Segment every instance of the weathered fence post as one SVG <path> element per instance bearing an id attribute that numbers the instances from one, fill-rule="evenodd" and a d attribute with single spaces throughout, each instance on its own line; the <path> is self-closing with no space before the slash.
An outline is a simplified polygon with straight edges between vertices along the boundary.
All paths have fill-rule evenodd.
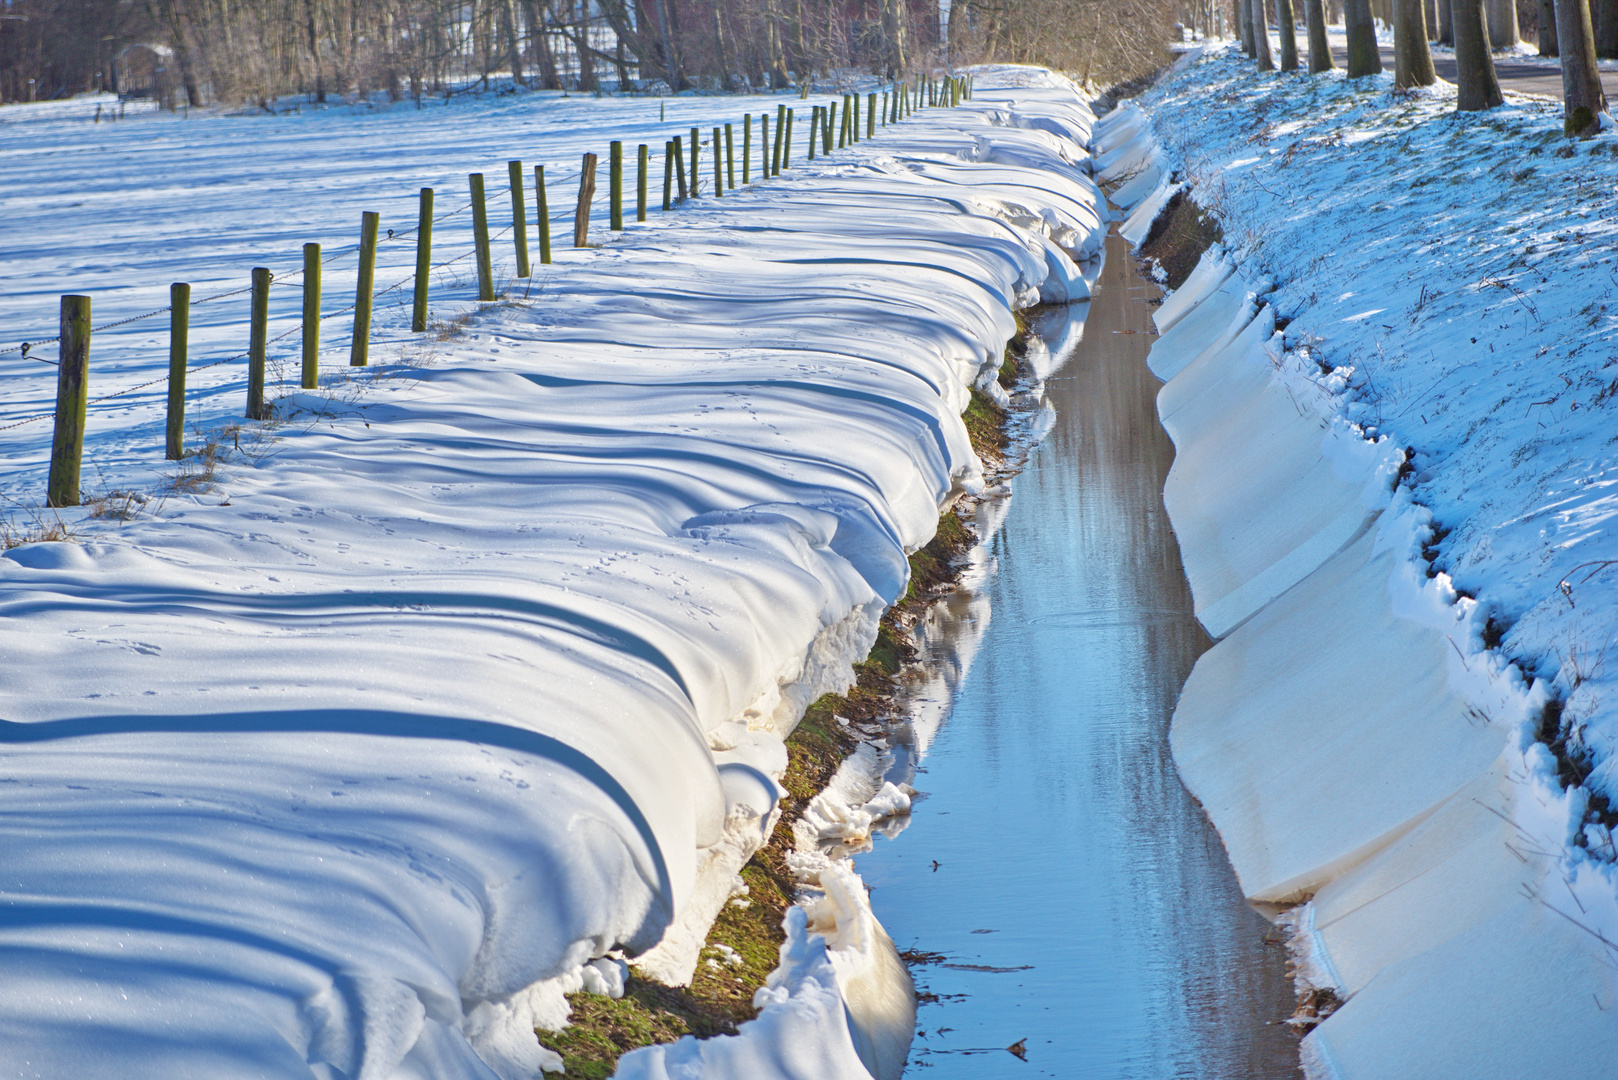
<path id="1" fill-rule="evenodd" d="M 834 102 L 823 107 L 821 116 L 822 148 L 823 153 L 829 155 L 832 150 L 832 131 L 836 109 L 836 103 Z"/>
<path id="2" fill-rule="evenodd" d="M 181 460 L 184 450 L 184 405 L 187 362 L 190 284 L 172 283 L 171 288 L 171 334 L 166 425 L 165 456 L 167 460 Z"/>
<path id="3" fill-rule="evenodd" d="M 416 258 L 411 330 L 418 333 L 426 331 L 432 236 L 434 188 L 421 188 L 419 198 Z M 306 345 L 305 360 L 305 385 L 307 386 L 309 355 Z M 306 299 L 305 321 L 307 327 L 308 313 L 308 304 Z"/>
<path id="4" fill-rule="evenodd" d="M 683 201 L 688 197 L 687 190 L 687 182 L 682 138 L 677 137 L 671 141 L 673 147 L 678 198 Z"/>
<path id="5" fill-rule="evenodd" d="M 721 130 L 717 126 L 712 129 L 713 142 L 714 194 L 716 198 L 723 196 L 725 187 L 723 171 L 724 162 L 719 153 L 719 149 L 721 141 Z"/>
<path id="6" fill-rule="evenodd" d="M 795 125 L 795 109 L 787 109 L 785 116 L 785 134 L 783 139 L 782 162 L 782 168 L 790 168 L 791 149 L 793 129 Z"/>
<path id="7" fill-rule="evenodd" d="M 666 212 L 672 209 L 673 186 L 675 163 L 675 143 L 671 141 L 665 141 L 665 160 L 663 182 L 663 204 L 662 209 Z"/>
<path id="8" fill-rule="evenodd" d="M 690 132 L 690 171 L 689 194 L 692 199 L 698 197 L 699 187 L 699 135 L 697 127 L 691 127 Z"/>
<path id="9" fill-rule="evenodd" d="M 584 153 L 582 163 L 579 193 L 576 209 L 574 228 L 574 248 L 587 248 L 591 211 L 591 206 L 596 187 L 596 177 L 597 155 L 590 153 Z"/>
<path id="10" fill-rule="evenodd" d="M 786 127 L 786 106 L 782 104 L 777 106 L 775 139 L 774 139 L 771 163 L 768 174 L 773 177 L 779 175 L 781 169 L 783 146 Z"/>
<path id="11" fill-rule="evenodd" d="M 868 95 L 868 106 L 866 116 L 866 138 L 874 137 L 876 124 L 877 95 L 873 92 Z"/>
<path id="12" fill-rule="evenodd" d="M 726 180 L 727 188 L 734 192 L 736 187 L 734 161 L 733 130 L 733 123 L 727 122 L 724 126 L 725 149 L 726 159 Z"/>
<path id="13" fill-rule="evenodd" d="M 889 94 L 885 91 L 881 97 L 881 126 L 887 126 L 889 122 L 889 115 L 890 111 L 889 100 Z"/>
<path id="14" fill-rule="evenodd" d="M 812 161 L 816 158 L 817 145 L 820 139 L 821 105 L 812 106 L 810 121 L 810 129 L 807 150 L 807 160 Z"/>
<path id="15" fill-rule="evenodd" d="M 524 169 L 521 161 L 508 161 L 508 171 L 516 261 L 516 276 L 520 278 L 530 278 L 531 271 L 527 239 L 526 214 L 526 201 L 524 191 Z"/>
<path id="16" fill-rule="evenodd" d="M 52 507 L 76 506 L 80 503 L 80 476 L 87 407 L 87 372 L 91 327 L 91 301 L 88 296 L 63 295 L 60 305 L 60 347 L 55 422 L 47 490 L 47 506 Z"/>
<path id="17" fill-rule="evenodd" d="M 372 309 L 372 300 L 379 217 L 376 212 L 363 212 L 362 225 L 350 361 L 350 366 L 366 366 L 368 362 L 368 343 Z"/>
<path id="18" fill-rule="evenodd" d="M 551 228 L 544 174 L 544 166 L 535 166 L 535 178 L 537 209 L 537 221 L 540 243 L 541 264 L 548 265 L 552 263 Z"/>
<path id="19" fill-rule="evenodd" d="M 623 205 L 622 192 L 623 166 L 622 141 L 612 140 L 609 146 L 609 228 L 614 231 L 622 231 L 624 226 L 623 221 Z"/>
<path id="20" fill-rule="evenodd" d="M 770 147 L 769 120 L 768 113 L 760 115 L 761 131 L 760 139 L 761 153 L 760 161 L 762 177 L 767 180 L 770 175 Z"/>
<path id="21" fill-rule="evenodd" d="M 837 149 L 844 149 L 849 143 L 849 98 L 846 93 L 843 97 L 837 144 Z"/>
<path id="22" fill-rule="evenodd" d="M 272 275 L 270 269 L 259 267 L 251 271 L 252 284 L 251 288 L 248 392 L 245 414 L 247 418 L 257 420 L 268 419 L 270 414 L 265 401 L 268 302 Z"/>
<path id="23" fill-rule="evenodd" d="M 752 125 L 752 117 L 750 113 L 744 116 L 744 130 L 742 155 L 743 171 L 743 184 L 750 184 Z"/>
<path id="24" fill-rule="evenodd" d="M 321 294 L 321 246 L 317 243 L 305 243 L 303 250 L 304 260 L 301 337 L 301 388 L 313 389 L 318 387 L 318 370 Z M 425 303 L 423 290 L 423 307 Z"/>
<path id="25" fill-rule="evenodd" d="M 638 163 L 637 182 L 637 222 L 643 222 L 647 221 L 648 198 L 649 149 L 648 144 L 639 144 L 637 156 Z"/>
<path id="26" fill-rule="evenodd" d="M 485 302 L 495 300 L 490 245 L 486 211 L 484 177 L 481 173 L 469 174 L 469 178 L 475 247 L 475 256 L 479 285 L 478 300 Z"/>

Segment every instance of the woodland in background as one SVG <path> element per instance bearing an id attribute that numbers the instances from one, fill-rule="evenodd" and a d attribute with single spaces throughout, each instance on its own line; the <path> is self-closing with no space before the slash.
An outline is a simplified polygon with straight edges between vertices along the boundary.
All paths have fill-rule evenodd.
<path id="1" fill-rule="evenodd" d="M 987 60 L 1051 65 L 1088 81 L 1112 82 L 1160 67 L 1180 5 L 1173 0 L 956 0 L 943 27 L 938 0 L 0 0 L 0 102 L 44 100 L 100 89 L 156 98 L 166 106 L 253 103 L 269 107 L 277 98 L 307 94 L 317 101 L 352 100 L 383 92 L 395 99 L 512 85 L 588 92 L 777 89 L 864 71 L 890 79 Z"/>

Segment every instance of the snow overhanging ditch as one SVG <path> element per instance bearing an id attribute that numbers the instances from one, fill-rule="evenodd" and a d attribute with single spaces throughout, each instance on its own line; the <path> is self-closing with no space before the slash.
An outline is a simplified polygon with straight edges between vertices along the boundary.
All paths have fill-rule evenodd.
<path id="1" fill-rule="evenodd" d="M 1451 1075 L 1473 1078 L 1586 1077 L 1610 1072 L 1618 1036 L 1603 1003 L 1613 997 L 1614 878 L 1574 842 L 1584 822 L 1584 791 L 1562 788 L 1552 753 L 1537 740 L 1541 716 L 1556 692 L 1485 645 L 1487 611 L 1423 559 L 1435 522 L 1400 479 L 1406 454 L 1345 415 L 1343 382 L 1276 328 L 1271 281 L 1245 273 L 1231 254 L 1215 247 L 1158 310 L 1149 366 L 1162 381 L 1158 412 L 1177 449 L 1164 494 L 1200 619 L 1216 641 L 1189 676 L 1173 719 L 1170 743 L 1183 780 L 1216 825 L 1249 900 L 1286 911 L 1301 987 L 1333 991 L 1343 1003 L 1303 1039 L 1306 1075 L 1344 1080 Z M 1150 113 L 1128 102 L 1096 122 L 1091 148 L 1097 181 L 1116 184 L 1125 238 L 1138 247 L 1184 183 L 1179 161 L 1159 143 Z"/>
<path id="2" fill-rule="evenodd" d="M 1016 308 L 1085 298 L 1106 217 L 1085 154 L 1093 117 L 1070 82 L 1035 69 L 986 68 L 964 107 L 926 111 L 851 155 L 795 169 L 785 183 L 701 206 L 591 253 L 546 280 L 540 300 L 486 309 L 431 365 L 368 388 L 363 417 L 336 419 L 324 392 L 289 394 L 256 462 L 223 470 L 212 493 L 77 543 L 26 544 L 0 557 L 5 681 L 0 691 L 0 794 L 7 851 L 0 922 L 0 1057 L 50 1075 L 529 1078 L 559 1064 L 531 1033 L 563 1022 L 567 991 L 617 991 L 627 954 L 666 979 L 689 978 L 708 926 L 774 822 L 786 736 L 814 698 L 846 687 L 942 510 L 982 481 L 961 417 L 974 385 L 991 392 Z M 851 868 L 828 863 L 813 907 L 793 909 L 780 965 L 741 1035 L 650 1048 L 624 1057 L 620 1076 L 803 1077 L 896 1076 L 914 1028 L 912 990 Z"/>

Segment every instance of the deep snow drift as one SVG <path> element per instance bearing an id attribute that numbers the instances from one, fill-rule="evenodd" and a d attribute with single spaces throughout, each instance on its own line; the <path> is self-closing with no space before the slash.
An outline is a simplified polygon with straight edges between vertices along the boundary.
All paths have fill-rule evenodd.
<path id="1" fill-rule="evenodd" d="M 1562 141 L 1558 107 L 1519 103 L 1490 114 L 1454 115 L 1452 87 L 1395 96 L 1387 80 L 1257 73 L 1230 48 L 1187 57 L 1162 84 L 1095 126 L 1097 178 L 1122 180 L 1137 243 L 1179 183 L 1221 219 L 1230 250 L 1212 251 L 1159 311 L 1151 366 L 1165 381 L 1158 407 L 1178 452 L 1165 492 L 1202 622 L 1222 640 L 1198 661 L 1176 711 L 1172 744 L 1184 778 L 1220 831 L 1246 893 L 1255 900 L 1302 905 L 1289 913 L 1304 978 L 1347 999 L 1303 1044 L 1312 1077 L 1587 1077 L 1609 1073 L 1618 1048 L 1618 879 L 1608 815 L 1618 730 L 1604 658 L 1618 620 L 1606 577 L 1618 552 L 1611 495 L 1611 254 L 1594 242 L 1618 229 L 1600 174 L 1618 143 Z M 1561 767 L 1541 737 L 1565 742 Z"/>
<path id="2" fill-rule="evenodd" d="M 943 506 L 982 483 L 960 416 L 973 383 L 992 381 L 1019 305 L 1086 295 L 1077 264 L 1099 251 L 1102 215 L 1084 156 L 1092 117 L 1070 83 L 1033 70 L 982 71 L 975 100 L 957 110 L 927 110 L 850 151 L 637 227 L 593 250 L 558 250 L 557 263 L 455 332 L 400 350 L 396 311 L 367 371 L 349 372 L 339 336 L 318 392 L 275 385 L 276 422 L 226 429 L 242 403 L 239 363 L 214 368 L 191 402 L 199 433 L 222 448 L 218 470 L 163 480 L 160 387 L 91 409 L 85 485 L 133 514 L 127 521 L 64 511 L 78 542 L 21 545 L 0 558 L 0 847 L 0 1059 L 13 1074 L 70 1077 L 529 1077 L 555 1062 L 531 1031 L 563 1022 L 568 990 L 614 991 L 621 949 L 676 979 L 772 820 L 783 742 L 807 702 L 847 683 Z M 83 118 L 39 118 L 2 129 L 9 253 L 39 292 L 7 303 L 7 326 L 49 322 L 56 291 L 95 291 L 94 263 L 154 282 L 202 280 L 193 257 L 248 264 L 326 206 L 306 186 L 265 181 L 311 153 L 355 167 L 351 144 L 322 147 L 323 120 L 153 119 L 121 179 L 88 168 L 54 180 L 49 198 L 107 200 L 135 172 L 180 190 L 145 202 L 146 233 L 19 207 L 41 189 L 31 147 L 98 134 Z M 892 1075 L 909 1039 L 908 982 L 846 865 L 808 866 L 823 897 L 792 920 L 782 963 L 743 1036 L 650 1050 L 624 1059 L 624 1075 L 749 1077 Z M 522 125 L 547 114 L 617 118 L 617 102 L 490 109 L 482 123 L 422 128 L 413 111 L 376 128 L 458 173 L 503 162 Z M 166 331 L 157 319 L 91 345 L 92 393 L 162 377 Z M 4 431 L 13 505 L 41 503 L 48 423 Z M 9 353 L 3 425 L 49 403 L 53 370 Z M 245 201 L 276 229 L 240 245 L 222 212 Z M 636 130 L 591 129 L 590 141 L 663 137 L 643 116 Z M 202 343 L 245 340 L 245 305 Z M 47 246 L 85 263 L 57 277 L 45 273 Z M 97 296 L 97 321 L 147 303 Z M 162 250 L 147 239 L 219 236 Z M 431 177 L 394 177 L 403 195 Z M 353 288 L 328 274 L 328 297 Z"/>

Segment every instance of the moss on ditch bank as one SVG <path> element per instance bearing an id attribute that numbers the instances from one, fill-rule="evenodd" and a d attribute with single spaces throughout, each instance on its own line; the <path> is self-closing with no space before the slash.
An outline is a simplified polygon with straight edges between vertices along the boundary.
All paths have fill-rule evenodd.
<path id="1" fill-rule="evenodd" d="M 780 802 L 781 816 L 769 840 L 740 871 L 748 896 L 727 903 L 712 927 L 690 987 L 668 987 L 641 977 L 632 965 L 621 1000 L 580 992 L 569 995 L 571 1022 L 563 1031 L 536 1031 L 540 1044 L 562 1055 L 567 1076 L 598 1080 L 611 1076 L 621 1055 L 642 1046 L 671 1042 L 687 1034 L 702 1038 L 734 1032 L 739 1024 L 757 1015 L 751 999 L 778 962 L 784 917 L 797 889 L 785 861 L 795 844 L 793 826 L 859 742 L 849 724 L 874 722 L 893 715 L 901 670 L 916 655 L 907 630 L 926 607 L 955 585 L 960 557 L 976 541 L 972 528 L 955 508 L 942 513 L 934 538 L 909 557 L 910 578 L 905 595 L 885 612 L 868 658 L 855 665 L 856 683 L 845 694 L 826 694 L 811 704 L 786 742 L 789 766 L 780 781 L 787 794 Z M 976 389 L 964 418 L 976 452 L 988 463 L 997 464 L 1008 442 L 1004 429 L 1008 413 Z M 1014 380 L 1026 349 L 1020 342 L 1026 327 L 1019 315 L 1019 335 L 1007 347 L 1001 381 Z"/>

